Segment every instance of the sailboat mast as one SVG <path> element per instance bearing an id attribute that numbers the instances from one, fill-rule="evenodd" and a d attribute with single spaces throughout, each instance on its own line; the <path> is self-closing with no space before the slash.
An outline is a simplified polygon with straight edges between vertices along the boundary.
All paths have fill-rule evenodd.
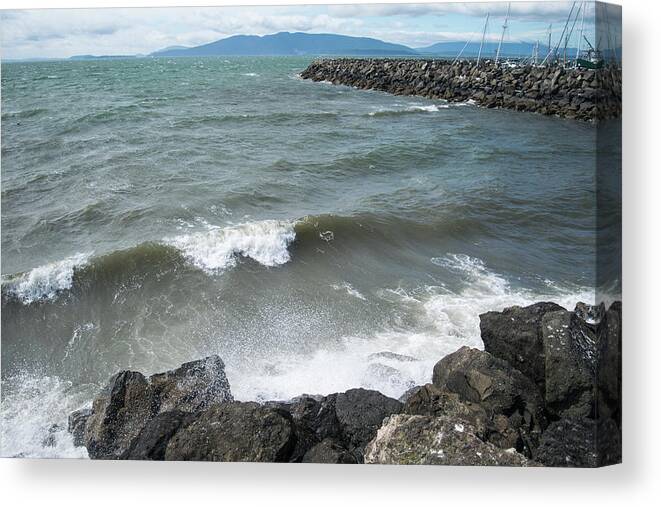
<path id="1" fill-rule="evenodd" d="M 510 13 L 511 3 L 508 3 L 508 7 L 505 19 L 503 26 L 503 29 L 499 43 L 496 56 L 495 63 L 497 64 L 499 60 L 503 41 L 508 25 L 508 20 Z"/>
<path id="2" fill-rule="evenodd" d="M 585 10 L 585 3 L 582 3 L 581 8 L 582 6 L 582 12 L 581 25 L 579 39 L 577 47 L 577 51 L 576 55 L 575 64 L 577 67 L 578 63 L 578 59 L 580 56 L 582 47 L 582 43 L 584 35 Z"/>
<path id="3" fill-rule="evenodd" d="M 487 27 L 489 19 L 489 13 L 487 13 L 484 26 L 483 31 L 481 42 L 478 54 L 477 63 L 478 67 L 479 65 L 484 44 L 486 35 Z"/>

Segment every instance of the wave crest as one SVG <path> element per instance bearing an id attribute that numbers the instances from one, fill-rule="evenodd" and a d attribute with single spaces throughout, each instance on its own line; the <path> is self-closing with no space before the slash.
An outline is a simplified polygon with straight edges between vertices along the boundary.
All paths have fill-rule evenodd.
<path id="1" fill-rule="evenodd" d="M 236 265 L 238 257 L 250 258 L 263 265 L 268 267 L 284 264 L 290 261 L 289 245 L 296 237 L 294 223 L 274 220 L 266 220 L 257 222 L 249 222 L 233 226 L 221 228 L 210 226 L 208 231 L 198 232 L 165 239 L 165 243 L 178 249 L 191 264 L 209 273 L 216 273 Z"/>
<path id="2" fill-rule="evenodd" d="M 72 288 L 74 272 L 86 265 L 92 253 L 78 253 L 63 260 L 46 264 L 3 281 L 3 291 L 19 300 L 26 305 L 39 300 L 54 300 L 60 292 Z"/>

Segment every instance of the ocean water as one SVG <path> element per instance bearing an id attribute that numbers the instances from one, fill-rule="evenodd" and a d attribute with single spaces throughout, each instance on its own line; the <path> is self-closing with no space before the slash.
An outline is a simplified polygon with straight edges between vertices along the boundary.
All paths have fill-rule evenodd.
<path id="1" fill-rule="evenodd" d="M 68 412 L 88 404 L 110 376 L 122 368 L 154 373 L 216 352 L 223 358 L 235 398 L 242 400 L 287 399 L 302 393 L 325 394 L 363 385 L 397 397 L 412 385 L 429 382 L 434 363 L 463 344 L 481 348 L 479 313 L 549 299 L 569 307 L 594 300 L 596 249 L 595 126 L 573 121 L 381 93 L 301 80 L 296 76 L 310 61 L 305 58 L 220 58 L 216 57 L 2 64 L 2 395 L 0 454 L 4 456 L 86 457 L 85 448 L 75 448 L 65 429 Z"/>

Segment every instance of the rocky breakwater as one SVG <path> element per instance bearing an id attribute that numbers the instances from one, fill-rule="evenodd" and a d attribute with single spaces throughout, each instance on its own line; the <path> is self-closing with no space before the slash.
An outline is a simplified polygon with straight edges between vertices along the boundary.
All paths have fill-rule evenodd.
<path id="1" fill-rule="evenodd" d="M 491 62 L 485 62 L 478 65 L 474 62 L 466 61 L 452 62 L 443 60 L 398 59 L 323 59 L 312 62 L 301 74 L 302 78 L 351 86 L 362 89 L 378 90 L 399 95 L 412 95 L 455 102 L 472 102 L 488 108 L 502 108 L 533 112 L 592 122 L 621 116 L 621 69 L 614 66 L 608 66 L 601 69 L 575 69 L 558 66 L 520 66 L 496 65 Z"/>
<path id="2" fill-rule="evenodd" d="M 185 364 L 175 370 L 149 377 L 125 370 L 113 376 L 91 406 L 72 413 L 68 424 L 76 445 L 84 445 L 93 459 L 187 460 L 276 462 L 550 466 L 593 467 L 620 462 L 621 306 L 616 302 L 608 309 L 579 304 L 573 312 L 552 303 L 540 303 L 524 308 L 516 307 L 479 316 L 486 351 L 464 347 L 438 361 L 429 384 L 412 388 L 397 401 L 373 390 L 355 389 L 323 396 L 302 395 L 292 400 L 259 403 L 234 401 L 221 358 L 214 356 Z"/>

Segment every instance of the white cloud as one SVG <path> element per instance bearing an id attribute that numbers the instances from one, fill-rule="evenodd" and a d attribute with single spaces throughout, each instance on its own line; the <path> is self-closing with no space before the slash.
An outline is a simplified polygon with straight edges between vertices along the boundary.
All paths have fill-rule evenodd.
<path id="1" fill-rule="evenodd" d="M 17 11 L 4 11 L 0 13 L 3 58 L 65 57 L 77 54 L 125 54 L 148 53 L 169 45 L 199 45 L 238 33 L 261 35 L 282 31 L 326 32 L 375 37 L 386 41 L 416 46 L 429 44 L 442 40 L 460 40 L 478 31 L 487 10 L 496 24 L 507 8 L 507 2 L 490 3 L 380 4 L 309 6 L 204 8 L 200 7 L 172 8 L 64 9 Z M 512 17 L 520 33 L 527 32 L 520 24 L 529 21 L 553 22 L 558 26 L 563 25 L 572 2 L 512 2 Z M 465 17 L 460 27 L 456 23 L 456 14 Z"/>

